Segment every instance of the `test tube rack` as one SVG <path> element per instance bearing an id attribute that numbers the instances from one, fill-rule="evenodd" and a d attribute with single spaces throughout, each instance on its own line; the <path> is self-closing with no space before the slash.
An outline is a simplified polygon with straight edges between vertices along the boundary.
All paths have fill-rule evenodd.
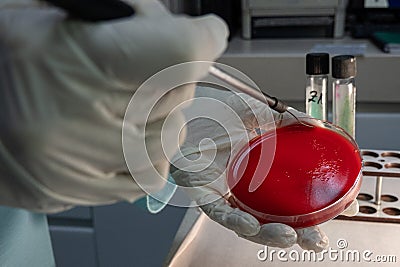
<path id="1" fill-rule="evenodd" d="M 360 151 L 363 158 L 363 179 L 359 195 L 357 197 L 360 207 L 358 214 L 353 217 L 338 216 L 338 219 L 350 220 L 367 221 L 386 223 L 400 223 L 400 151 L 391 151 L 366 149 Z"/>

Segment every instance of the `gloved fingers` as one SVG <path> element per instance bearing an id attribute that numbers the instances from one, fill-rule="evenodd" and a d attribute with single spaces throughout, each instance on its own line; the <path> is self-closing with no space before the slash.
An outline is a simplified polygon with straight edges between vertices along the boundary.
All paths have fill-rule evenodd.
<path id="1" fill-rule="evenodd" d="M 357 214 L 359 210 L 359 204 L 357 200 L 355 200 L 339 215 L 342 215 L 350 217 L 357 215 Z"/>
<path id="2" fill-rule="evenodd" d="M 214 15 L 209 15 L 197 18 L 173 15 L 166 9 L 160 1 L 154 0 L 139 0 L 131 2 L 138 13 L 131 18 L 93 25 L 75 25 L 76 27 L 69 26 L 66 32 L 71 33 L 72 37 L 80 40 L 79 47 L 84 49 L 95 64 L 112 79 L 128 86 L 135 82 L 143 82 L 159 71 L 176 64 L 192 61 L 212 61 L 221 55 L 227 45 L 228 28 L 223 20 Z M 193 72 L 193 82 L 207 74 L 207 67 L 197 71 L 193 68 L 184 74 Z M 130 66 L 139 63 L 144 64 L 133 72 Z"/>
<path id="3" fill-rule="evenodd" d="M 157 16 L 153 19 L 135 16 L 131 19 L 118 21 L 77 29 L 77 34 L 82 41 L 79 47 L 83 47 L 94 63 L 110 78 L 128 87 L 134 83 L 140 82 L 137 86 L 156 73 L 176 64 L 193 61 L 213 61 L 219 57 L 226 48 L 227 44 L 227 31 L 225 23 L 214 15 L 209 15 L 202 18 L 193 19 L 180 16 Z M 180 79 L 195 81 L 208 73 L 207 63 L 182 67 L 183 74 L 177 73 L 176 82 Z M 146 62 L 133 72 L 129 66 L 138 62 Z"/>
<path id="4" fill-rule="evenodd" d="M 278 223 L 269 223 L 261 226 L 259 233 L 253 236 L 248 236 L 244 235 L 240 236 L 248 240 L 256 243 L 273 247 L 286 248 L 293 246 L 296 242 L 298 237 L 296 231 L 291 227 L 287 225 Z"/>
<path id="5" fill-rule="evenodd" d="M 260 228 L 259 222 L 251 215 L 236 208 L 232 208 L 227 200 L 222 197 L 227 191 L 223 171 L 214 160 L 206 155 L 198 155 L 198 153 L 192 153 L 183 158 L 179 158 L 172 163 L 174 164 L 171 168 L 171 174 L 178 185 L 187 187 L 185 191 L 201 208 L 210 218 L 225 227 L 236 232 L 239 235 L 253 235 L 257 234 Z M 197 160 L 196 164 L 181 166 L 185 159 L 192 160 Z M 187 170 L 182 170 L 183 166 Z M 175 167 L 179 166 L 182 168 Z"/>
<path id="6" fill-rule="evenodd" d="M 187 186 L 186 191 L 188 194 L 201 208 L 210 218 L 225 227 L 235 232 L 239 235 L 251 236 L 257 234 L 260 228 L 258 220 L 251 215 L 236 208 L 231 207 L 228 201 L 222 197 L 224 191 L 226 191 L 226 186 L 224 178 L 219 184 L 216 179 L 221 178 L 221 170 L 214 161 L 209 166 L 207 162 L 203 160 L 205 164 L 197 163 L 194 167 L 198 168 L 204 165 L 205 169 L 199 172 L 195 172 L 183 171 L 172 167 L 171 174 L 178 185 L 183 186 Z M 179 165 L 179 161 L 174 163 Z"/>
<path id="7" fill-rule="evenodd" d="M 216 58 L 223 53 L 226 48 L 227 44 L 227 39 L 229 35 L 229 29 L 226 23 L 219 17 L 215 15 L 211 14 L 212 15 L 207 15 L 199 17 L 192 18 L 191 20 L 193 24 L 197 27 L 199 33 L 203 32 L 202 37 L 207 39 L 210 41 L 204 42 L 197 40 L 202 43 L 204 51 L 213 51 L 213 57 Z"/>
<path id="8" fill-rule="evenodd" d="M 260 229 L 260 225 L 257 219 L 251 215 L 236 208 L 232 208 L 225 199 L 224 200 L 221 196 L 215 201 L 201 206 L 201 209 L 213 220 L 225 227 L 235 232 L 240 236 L 253 236 L 259 233 Z"/>
<path id="9" fill-rule="evenodd" d="M 308 228 L 298 229 L 296 230 L 297 234 L 297 242 L 301 248 L 305 249 L 306 250 L 312 250 L 318 253 L 325 249 L 329 246 L 329 240 L 325 233 L 317 226 L 313 226 Z"/>

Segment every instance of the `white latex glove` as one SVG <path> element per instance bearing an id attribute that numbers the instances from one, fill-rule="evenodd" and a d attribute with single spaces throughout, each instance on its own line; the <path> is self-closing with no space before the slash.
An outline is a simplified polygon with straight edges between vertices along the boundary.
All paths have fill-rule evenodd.
<path id="1" fill-rule="evenodd" d="M 173 163 L 175 166 L 171 168 L 171 172 L 178 185 L 185 186 L 188 193 L 211 219 L 232 230 L 242 237 L 254 242 L 270 246 L 285 248 L 297 243 L 304 249 L 321 251 L 329 245 L 327 236 L 316 226 L 302 229 L 296 231 L 287 225 L 276 223 L 260 225 L 257 219 L 251 215 L 235 207 L 230 200 L 225 179 L 225 171 L 230 154 L 230 149 L 242 140 L 247 140 L 255 136 L 254 129 L 259 128 L 266 130 L 274 125 L 270 123 L 275 119 L 276 125 L 284 125 L 294 121 L 288 113 L 280 114 L 273 112 L 273 116 L 258 116 L 258 121 L 254 114 L 268 114 L 268 108 L 262 103 L 249 97 L 239 94 L 249 105 L 244 104 L 240 97 L 231 93 L 203 87 L 199 87 L 196 91 L 196 97 L 206 97 L 217 99 L 231 107 L 239 116 L 247 130 L 241 131 L 240 122 L 233 120 L 224 107 L 208 106 L 202 102 L 198 103 L 199 108 L 195 102 L 187 109 L 186 114 L 198 109 L 205 109 L 211 114 L 218 114 L 218 118 L 230 127 L 229 137 L 225 130 L 213 120 L 201 118 L 190 121 L 187 125 L 187 138 L 181 148 L 182 154 L 176 156 Z M 306 116 L 300 112 L 297 116 Z M 207 139 L 213 140 L 213 146 Z M 197 171 L 202 167 L 202 171 Z"/>
<path id="2" fill-rule="evenodd" d="M 160 70 L 178 63 L 195 60 L 213 61 L 224 51 L 228 33 L 225 23 L 214 15 L 192 18 L 172 15 L 156 0 L 131 1 L 136 13 L 133 17 L 99 23 L 89 23 L 67 20 L 64 12 L 56 8 L 38 4 L 34 1 L 15 1 L 0 2 L 0 54 L 0 204 L 44 212 L 56 212 L 78 205 L 93 205 L 111 203 L 122 200 L 133 201 L 145 194 L 128 172 L 122 152 L 121 131 L 124 113 L 131 96 L 141 83 Z M 134 143 L 145 138 L 150 147 L 150 156 L 156 169 L 166 177 L 169 167 L 159 142 L 162 123 L 165 117 L 176 104 L 193 96 L 195 86 L 189 85 L 168 93 L 157 105 L 157 109 L 147 122 L 148 135 L 144 136 L 140 134 L 146 122 L 131 114 L 131 132 L 127 136 Z M 164 184 L 151 176 L 146 166 L 139 166 L 132 170 L 133 176 L 143 176 L 148 183 L 140 185 L 149 191 L 158 191 Z M 147 98 L 137 108 L 138 116 L 143 108 L 153 103 L 154 92 L 149 90 Z M 205 71 L 189 72 L 195 78 L 204 75 Z M 173 119 L 178 123 L 183 118 L 178 114 Z M 165 128 L 163 133 L 168 139 L 169 129 Z M 177 150 L 163 151 L 172 155 Z M 160 85 L 156 90 L 166 90 Z"/>

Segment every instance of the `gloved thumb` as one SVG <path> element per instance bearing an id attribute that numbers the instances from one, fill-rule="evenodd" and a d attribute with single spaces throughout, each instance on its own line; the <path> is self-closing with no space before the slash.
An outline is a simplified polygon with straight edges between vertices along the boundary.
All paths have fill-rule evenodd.
<path id="1" fill-rule="evenodd" d="M 343 216 L 351 217 L 357 215 L 357 214 L 359 210 L 359 205 L 357 200 L 354 200 L 347 209 L 343 211 L 340 215 L 345 215 Z"/>

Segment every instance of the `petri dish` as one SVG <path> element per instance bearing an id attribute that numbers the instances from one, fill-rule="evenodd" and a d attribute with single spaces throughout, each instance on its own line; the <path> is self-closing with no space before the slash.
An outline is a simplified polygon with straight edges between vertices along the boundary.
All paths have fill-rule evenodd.
<path id="1" fill-rule="evenodd" d="M 360 190 L 362 175 L 362 159 L 360 151 L 355 141 L 343 130 L 327 122 L 323 122 L 311 119 L 307 119 L 306 123 L 313 124 L 315 127 L 308 127 L 296 122 L 277 128 L 275 131 L 267 132 L 253 139 L 236 153 L 229 161 L 227 171 L 227 183 L 234 201 L 239 208 L 253 215 L 262 223 L 268 223 L 275 222 L 287 224 L 295 228 L 303 228 L 319 224 L 334 218 L 345 210 L 356 198 Z M 269 157 L 260 156 L 264 153 L 269 153 L 272 144 L 276 144 L 274 157 L 270 157 L 272 163 L 261 160 Z M 263 178 L 256 189 L 250 187 L 255 176 L 255 172 L 259 175 L 261 171 Z M 263 166 L 268 166 L 263 172 Z"/>

